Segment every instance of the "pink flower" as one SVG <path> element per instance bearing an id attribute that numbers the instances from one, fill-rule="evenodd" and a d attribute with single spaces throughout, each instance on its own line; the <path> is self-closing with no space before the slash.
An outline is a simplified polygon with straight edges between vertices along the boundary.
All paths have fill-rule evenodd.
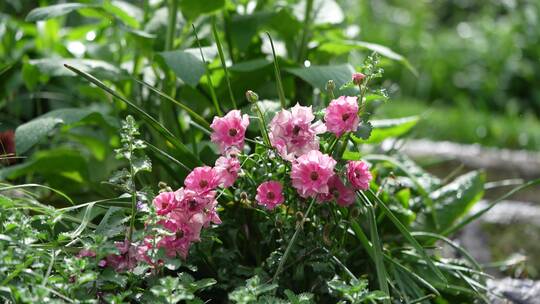
<path id="1" fill-rule="evenodd" d="M 115 247 L 119 250 L 119 254 L 114 254 L 108 255 L 105 259 L 106 263 L 100 263 L 113 268 L 118 272 L 123 272 L 134 268 L 138 262 L 136 258 L 137 254 L 137 247 L 131 244 L 126 240 L 122 242 L 115 242 Z"/>
<path id="2" fill-rule="evenodd" d="M 218 144 L 221 152 L 224 153 L 229 147 L 236 147 L 243 150 L 243 148 L 246 130 L 249 124 L 249 117 L 247 114 L 241 115 L 240 110 L 232 110 L 223 117 L 214 117 L 211 127 L 213 130 L 211 137 L 212 142 Z"/>
<path id="3" fill-rule="evenodd" d="M 258 186 L 257 191 L 256 199 L 260 205 L 264 206 L 270 210 L 274 209 L 278 205 L 284 203 L 284 197 L 282 191 L 282 186 L 280 182 L 274 181 L 268 181 L 262 183 Z"/>
<path id="4" fill-rule="evenodd" d="M 232 186 L 236 180 L 240 169 L 240 161 L 235 157 L 228 157 L 220 156 L 216 161 L 214 168 L 217 172 L 221 185 L 226 188 Z"/>
<path id="5" fill-rule="evenodd" d="M 341 180 L 337 174 L 332 176 L 328 182 L 329 191 L 327 194 L 323 194 L 318 197 L 320 201 L 324 202 L 333 200 L 335 199 L 337 204 L 344 207 L 351 205 L 355 200 L 355 192 L 351 189 L 345 186 L 345 184 Z"/>
<path id="6" fill-rule="evenodd" d="M 153 203 L 155 205 L 157 212 L 158 215 L 164 215 L 170 212 L 175 207 L 177 203 L 176 199 L 175 194 L 174 192 L 163 192 L 154 198 Z"/>
<path id="7" fill-rule="evenodd" d="M 317 135 L 326 131 L 326 127 L 319 121 L 312 123 L 315 118 L 310 107 L 304 107 L 297 104 L 290 111 L 286 110 L 282 110 L 275 115 L 270 124 L 270 139 L 272 146 L 276 148 L 281 156 L 285 159 L 292 161 L 294 158 L 304 154 L 311 150 L 317 150 L 319 147 L 319 141 Z"/>
<path id="8" fill-rule="evenodd" d="M 355 72 L 357 73 L 353 73 L 352 78 L 353 83 L 356 85 L 360 85 L 362 83 L 366 76 L 363 74 L 359 72 Z"/>
<path id="9" fill-rule="evenodd" d="M 77 255 L 76 256 L 77 258 L 88 257 L 95 257 L 96 255 L 96 254 L 93 250 L 87 249 L 81 249 Z"/>
<path id="10" fill-rule="evenodd" d="M 300 196 L 305 197 L 313 197 L 319 194 L 326 194 L 329 192 L 328 181 L 334 174 L 333 170 L 337 162 L 331 157 L 317 150 L 313 150 L 299 157 L 292 167 L 291 178 L 293 187 L 296 188 Z"/>
<path id="11" fill-rule="evenodd" d="M 204 193 L 213 190 L 218 186 L 220 182 L 219 177 L 215 169 L 208 166 L 204 166 L 195 168 L 186 178 L 184 182 L 185 187 L 198 193 Z"/>
<path id="12" fill-rule="evenodd" d="M 367 190 L 369 187 L 369 182 L 371 181 L 372 177 L 368 166 L 365 162 L 361 161 L 350 161 L 347 163 L 346 170 L 348 179 L 355 189 L 362 190 Z"/>
<path id="13" fill-rule="evenodd" d="M 338 137 L 346 132 L 355 131 L 358 127 L 359 122 L 358 111 L 359 109 L 357 101 L 357 97 L 340 96 L 339 98 L 332 100 L 328 107 L 327 107 L 324 119 L 325 119 L 327 129 Z"/>

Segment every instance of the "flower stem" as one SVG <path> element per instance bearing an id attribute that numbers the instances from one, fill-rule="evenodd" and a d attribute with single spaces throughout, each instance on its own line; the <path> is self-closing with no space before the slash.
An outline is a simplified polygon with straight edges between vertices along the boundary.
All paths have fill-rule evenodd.
<path id="1" fill-rule="evenodd" d="M 295 243 L 300 231 L 301 230 L 306 219 L 308 217 L 311 210 L 316 200 L 317 199 L 313 198 L 305 214 L 300 223 L 298 223 L 295 232 L 292 237 L 288 244 L 283 256 L 281 259 L 275 274 L 274 275 L 271 283 L 275 283 L 285 264 L 287 260 L 291 250 L 294 244 Z"/>

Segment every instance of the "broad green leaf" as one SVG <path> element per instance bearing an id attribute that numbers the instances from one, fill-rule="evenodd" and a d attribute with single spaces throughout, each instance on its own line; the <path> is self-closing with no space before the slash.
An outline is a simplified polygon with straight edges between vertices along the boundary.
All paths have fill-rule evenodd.
<path id="1" fill-rule="evenodd" d="M 193 87 L 197 86 L 201 77 L 205 72 L 205 67 L 202 61 L 192 54 L 181 50 L 174 51 L 162 52 L 158 54 L 164 59 L 166 63 L 176 75 L 179 78 L 185 83 Z"/>
<path id="2" fill-rule="evenodd" d="M 417 71 L 403 55 L 397 53 L 391 49 L 385 46 L 378 44 L 369 42 L 361 41 L 341 40 L 336 41 L 331 41 L 323 43 L 319 48 L 319 50 L 334 54 L 339 55 L 345 54 L 355 49 L 367 49 L 371 51 L 376 52 L 382 56 L 397 61 L 401 63 L 406 67 L 416 76 L 419 75 Z"/>
<path id="3" fill-rule="evenodd" d="M 202 14 L 209 13 L 216 10 L 221 9 L 225 4 L 225 0 L 180 0 L 179 6 L 182 13 L 186 18 L 192 20 Z"/>
<path id="4" fill-rule="evenodd" d="M 237 72 L 248 72 L 260 69 L 265 67 L 271 64 L 272 62 L 262 58 L 260 59 L 256 59 L 237 63 L 228 68 L 230 71 Z"/>
<path id="5" fill-rule="evenodd" d="M 24 154 L 26 151 L 46 137 L 52 130 L 61 125 L 69 125 L 87 119 L 97 119 L 103 122 L 107 122 L 103 115 L 94 109 L 84 108 L 66 108 L 52 111 L 36 118 L 18 127 L 15 133 L 15 138 L 16 150 L 18 154 Z"/>
<path id="6" fill-rule="evenodd" d="M 81 70 L 89 73 L 90 72 L 94 73 L 108 79 L 118 80 L 124 77 L 123 72 L 120 68 L 101 60 L 85 59 L 55 58 L 44 58 L 42 59 L 30 60 L 28 64 L 36 67 L 40 73 L 51 76 L 75 76 L 64 67 L 64 63 L 76 67 Z"/>
<path id="7" fill-rule="evenodd" d="M 135 29 L 139 28 L 139 20 L 143 20 L 143 13 L 141 9 L 134 5 L 124 1 L 114 0 L 116 1 L 105 1 L 103 4 L 103 9 L 108 12 L 115 16 L 127 25 Z"/>
<path id="8" fill-rule="evenodd" d="M 338 24 L 344 21 L 345 16 L 343 11 L 339 5 L 335 0 L 309 0 L 313 2 L 312 16 L 313 24 L 317 25 L 322 24 Z M 306 1 L 308 0 L 304 0 L 302 1 L 298 1 L 296 5 L 293 8 L 294 14 L 298 20 L 304 20 L 305 18 Z"/>
<path id="9" fill-rule="evenodd" d="M 230 27 L 231 38 L 233 45 L 237 47 L 240 51 L 245 51 L 250 44 L 253 37 L 258 31 L 262 24 L 268 21 L 272 17 L 274 13 L 266 11 L 262 11 L 260 12 L 256 12 L 252 14 L 246 15 L 236 15 L 232 17 Z"/>
<path id="10" fill-rule="evenodd" d="M 39 7 L 32 10 L 27 16 L 25 20 L 28 22 L 32 22 L 44 20 L 61 16 L 69 13 L 75 10 L 83 8 L 92 7 L 92 5 L 79 3 L 65 3 L 63 4 L 59 4 L 43 7 Z"/>
<path id="11" fill-rule="evenodd" d="M 135 175 L 141 171 L 145 171 L 150 172 L 152 168 L 152 164 L 149 158 L 145 155 L 144 156 L 138 157 L 134 157 L 132 161 L 132 164 L 134 169 L 134 173 Z"/>
<path id="12" fill-rule="evenodd" d="M 371 120 L 370 122 L 373 128 L 371 135 L 368 140 L 363 140 L 353 135 L 354 140 L 361 143 L 379 143 L 388 138 L 398 137 L 406 133 L 417 124 L 419 120 L 419 116 L 412 116 L 410 117 L 406 117 L 394 119 L 376 120 Z"/>
<path id="13" fill-rule="evenodd" d="M 480 200 L 484 193 L 485 174 L 478 171 L 473 171 L 459 177 L 452 182 L 431 193 L 430 196 L 434 203 L 434 207 L 436 210 L 436 216 L 441 232 L 449 227 L 468 212 L 473 205 Z M 426 215 L 426 226 L 433 228 L 432 218 Z M 425 231 L 433 231 L 432 228 Z"/>
<path id="14" fill-rule="evenodd" d="M 343 64 L 339 65 L 317 66 L 312 66 L 304 68 L 290 68 L 284 69 L 287 71 L 299 77 L 310 84 L 314 87 L 319 89 L 324 92 L 328 80 L 333 80 L 338 88 L 349 82 L 351 78 L 354 71 L 353 67 L 349 64 Z"/>

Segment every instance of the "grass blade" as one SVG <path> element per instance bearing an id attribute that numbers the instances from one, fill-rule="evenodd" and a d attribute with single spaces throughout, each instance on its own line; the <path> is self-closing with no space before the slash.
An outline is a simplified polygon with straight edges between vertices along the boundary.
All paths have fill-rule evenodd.
<path id="1" fill-rule="evenodd" d="M 368 191 L 372 196 L 376 200 L 378 205 L 398 229 L 401 233 L 426 261 L 427 265 L 445 284 L 447 280 L 443 274 L 434 264 L 430 257 L 416 239 L 412 236 L 408 230 L 399 220 L 392 212 L 386 204 L 381 200 L 370 190 Z M 365 200 L 369 200 L 365 194 L 361 191 L 359 191 L 360 195 L 364 197 Z"/>
<path id="2" fill-rule="evenodd" d="M 194 166 L 201 163 L 199 159 L 166 128 L 154 118 L 142 109 L 127 99 L 108 87 L 102 82 L 90 74 L 80 70 L 70 65 L 64 64 L 64 66 L 97 86 L 114 97 L 119 99 L 127 104 L 132 108 L 154 129 L 163 136 L 176 148 L 185 155 L 188 161 L 190 166 Z"/>
<path id="3" fill-rule="evenodd" d="M 184 169 L 188 172 L 192 171 L 191 170 L 190 168 L 181 162 L 164 151 L 153 145 L 148 142 L 145 141 L 145 144 L 153 150 L 167 158 L 169 160 L 175 163 Z"/>
<path id="4" fill-rule="evenodd" d="M 133 80 L 149 89 L 160 96 L 172 102 L 177 105 L 184 110 L 192 117 L 202 126 L 208 130 L 210 130 L 210 124 L 201 116 L 190 108 L 184 104 L 178 101 L 172 97 L 161 91 L 155 88 L 149 84 L 141 80 L 134 78 L 133 79 Z"/>
<path id="5" fill-rule="evenodd" d="M 278 93 L 280 99 L 281 107 L 284 108 L 286 107 L 286 101 L 283 86 L 282 84 L 280 71 L 274 46 L 272 38 L 269 32 L 265 32 L 268 37 L 270 41 L 272 50 L 274 66 L 275 73 L 276 77 L 276 81 Z"/>
<path id="6" fill-rule="evenodd" d="M 223 68 L 225 77 L 227 84 L 230 97 L 234 109 L 237 109 L 237 106 L 235 98 L 233 93 L 232 86 L 230 80 L 223 50 L 221 42 L 219 38 L 218 32 L 216 26 L 216 19 L 214 15 L 212 18 L 212 30 L 214 38 L 215 39 L 222 67 Z"/>
<path id="7" fill-rule="evenodd" d="M 70 203 L 74 206 L 74 203 L 71 198 L 62 192 L 53 188 L 44 185 L 36 184 L 23 184 L 21 185 L 13 185 L 7 186 L 0 188 L 0 192 L 3 191 L 9 190 L 22 188 L 31 187 L 43 188 L 51 191 L 54 192 L 64 198 Z"/>
<path id="8" fill-rule="evenodd" d="M 202 60 L 205 67 L 206 75 L 211 95 L 212 101 L 216 110 L 216 112 L 218 116 L 222 116 L 223 114 L 220 108 L 218 103 L 216 94 L 213 85 L 211 78 L 210 71 L 205 60 L 201 45 L 197 33 L 195 26 L 192 23 L 193 32 L 195 36 Z"/>
<path id="9" fill-rule="evenodd" d="M 369 201 L 365 200 L 364 202 L 368 207 L 368 220 L 370 228 L 370 235 L 372 244 L 373 252 L 373 258 L 375 263 L 379 288 L 389 297 L 390 295 L 387 280 L 388 275 L 384 264 L 383 257 L 382 247 L 380 239 L 378 234 L 377 223 L 376 219 L 373 205 Z M 386 303 L 390 303 L 389 298 L 384 301 Z"/>
<path id="10" fill-rule="evenodd" d="M 442 232 L 441 234 L 446 236 L 458 231 L 471 222 L 477 219 L 481 216 L 487 212 L 492 208 L 498 203 L 504 200 L 514 194 L 524 189 L 534 185 L 540 184 L 540 179 L 536 179 L 528 182 L 520 186 L 513 189 L 504 195 L 498 198 L 489 204 L 484 208 L 476 213 L 469 216 L 458 223 Z"/>

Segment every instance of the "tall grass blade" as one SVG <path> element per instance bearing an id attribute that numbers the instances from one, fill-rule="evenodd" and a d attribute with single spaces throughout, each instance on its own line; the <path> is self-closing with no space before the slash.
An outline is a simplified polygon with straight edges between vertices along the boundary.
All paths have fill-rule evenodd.
<path id="1" fill-rule="evenodd" d="M 153 145 L 148 142 L 145 141 L 145 144 L 153 150 L 160 154 L 169 160 L 175 163 L 181 167 L 188 172 L 192 171 L 191 170 L 190 168 L 181 162 L 164 151 Z"/>
<path id="2" fill-rule="evenodd" d="M 132 108 L 154 129 L 166 139 L 185 156 L 191 167 L 200 164 L 201 162 L 197 156 L 196 156 L 183 144 L 166 128 L 154 118 L 135 104 L 108 87 L 102 82 L 90 74 L 82 71 L 70 65 L 64 64 L 64 66 L 97 86 L 114 97 L 126 103 Z"/>
<path id="3" fill-rule="evenodd" d="M 378 206 L 380 206 L 383 211 L 398 229 L 401 233 L 426 261 L 427 265 L 436 275 L 441 280 L 446 283 L 447 280 L 441 271 L 436 267 L 431 259 L 422 246 L 418 242 L 410 233 L 408 230 L 399 220 L 392 212 L 386 204 L 381 200 L 369 189 L 369 192 L 373 198 L 377 201 Z M 364 197 L 365 200 L 369 200 L 365 194 L 361 191 L 359 191 L 360 195 Z"/>
<path id="4" fill-rule="evenodd" d="M 283 86 L 281 79 L 281 75 L 277 58 L 275 51 L 274 44 L 271 36 L 269 32 L 265 32 L 268 37 L 270 41 L 272 50 L 274 66 L 277 88 L 281 106 L 283 108 L 287 107 L 286 106 L 286 101 Z"/>
<path id="5" fill-rule="evenodd" d="M 33 187 L 42 188 L 49 190 L 59 195 L 64 198 L 70 203 L 74 206 L 74 203 L 72 199 L 68 196 L 62 192 L 53 188 L 44 185 L 36 184 L 23 184 L 21 185 L 15 185 L 5 186 L 0 188 L 0 192 L 3 191 L 9 190 L 18 189 L 29 187 Z"/>
<path id="6" fill-rule="evenodd" d="M 201 45 L 197 33 L 195 26 L 195 25 L 192 24 L 193 32 L 197 42 L 202 60 L 204 64 L 209 88 L 210 90 L 212 101 L 216 110 L 216 112 L 218 116 L 222 116 L 223 114 L 220 108 L 218 103 L 217 98 L 213 84 L 211 78 L 210 71 L 205 60 Z"/>
<path id="7" fill-rule="evenodd" d="M 458 223 L 442 232 L 441 234 L 446 236 L 460 230 L 465 226 L 471 222 L 477 219 L 491 209 L 498 203 L 502 201 L 516 193 L 524 189 L 534 185 L 540 184 L 540 179 L 535 179 L 513 189 L 504 195 L 498 198 L 490 203 L 486 207 L 467 217 Z"/>
<path id="8" fill-rule="evenodd" d="M 141 80 L 134 78 L 132 78 L 133 80 L 146 87 L 155 93 L 164 98 L 177 105 L 184 110 L 195 120 L 202 126 L 208 130 L 210 130 L 210 124 L 201 116 L 196 112 L 186 105 L 178 101 L 172 97 L 161 91 L 155 88 L 149 84 Z"/>
<path id="9" fill-rule="evenodd" d="M 212 18 L 212 30 L 213 34 L 217 47 L 221 63 L 225 76 L 231 101 L 233 105 L 234 109 L 237 109 L 237 106 L 235 98 L 233 92 L 228 71 L 222 46 L 217 29 L 216 24 L 216 19 L 214 15 Z"/>

